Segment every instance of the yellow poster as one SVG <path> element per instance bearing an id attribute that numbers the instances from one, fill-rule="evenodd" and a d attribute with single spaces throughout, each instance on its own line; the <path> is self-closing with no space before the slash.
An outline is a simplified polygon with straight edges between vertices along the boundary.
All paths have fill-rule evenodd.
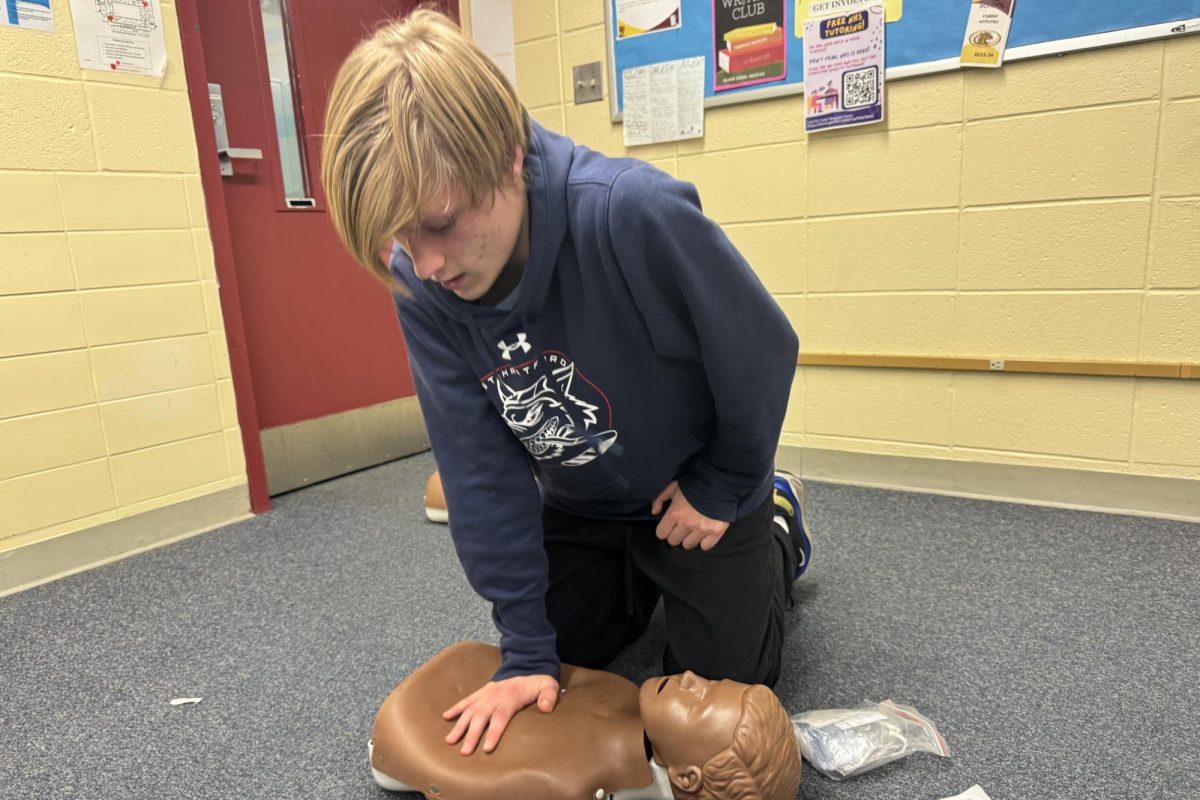
<path id="1" fill-rule="evenodd" d="M 864 0 L 796 0 L 796 5 L 794 29 L 796 38 L 804 38 L 804 22 L 810 18 L 824 17 L 858 7 L 864 4 Z M 885 12 L 885 22 L 890 23 L 901 19 L 903 8 L 903 0 L 884 0 Z"/>

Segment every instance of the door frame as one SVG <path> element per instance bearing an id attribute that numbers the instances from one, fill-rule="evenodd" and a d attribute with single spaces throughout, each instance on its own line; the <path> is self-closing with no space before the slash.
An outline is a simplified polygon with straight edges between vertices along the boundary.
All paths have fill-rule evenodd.
<path id="1" fill-rule="evenodd" d="M 237 412 L 245 458 L 252 513 L 261 514 L 271 508 L 254 391 L 228 216 L 221 181 L 220 168 L 209 100 L 207 75 L 196 3 L 203 0 L 176 0 L 186 81 L 199 159 L 200 175 L 213 251 Z"/>

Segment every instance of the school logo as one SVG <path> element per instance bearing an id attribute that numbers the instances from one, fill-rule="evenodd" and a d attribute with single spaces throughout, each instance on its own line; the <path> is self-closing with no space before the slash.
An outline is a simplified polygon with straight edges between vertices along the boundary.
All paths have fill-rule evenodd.
<path id="1" fill-rule="evenodd" d="M 612 410 L 604 393 L 579 373 L 574 362 L 561 353 L 548 351 L 527 362 L 509 367 L 501 367 L 483 378 L 482 383 L 486 391 L 499 402 L 504 420 L 534 458 L 541 462 L 573 467 L 589 463 L 612 447 L 619 434 L 612 427 Z M 522 344 L 529 349 L 523 334 L 518 334 L 518 343 L 503 351 L 507 356 Z"/>
<path id="2" fill-rule="evenodd" d="M 522 354 L 527 353 L 531 350 L 531 345 L 527 342 L 527 333 L 521 332 L 516 334 L 518 339 L 515 344 L 510 345 L 502 340 L 497 343 L 497 347 L 501 350 L 502 356 L 505 360 L 511 361 L 513 351 L 520 350 Z"/>

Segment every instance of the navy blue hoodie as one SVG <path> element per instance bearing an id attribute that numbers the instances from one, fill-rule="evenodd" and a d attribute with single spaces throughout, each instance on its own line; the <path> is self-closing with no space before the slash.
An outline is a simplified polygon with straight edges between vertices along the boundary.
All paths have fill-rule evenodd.
<path id="1" fill-rule="evenodd" d="M 578 515 L 617 519 L 650 519 L 650 502 L 674 479 L 694 508 L 710 518 L 733 521 L 766 500 L 799 345 L 787 318 L 717 225 L 703 215 L 696 189 L 640 161 L 605 157 L 535 125 L 524 165 L 529 191 L 530 254 L 513 302 L 490 307 L 461 300 L 435 283 L 419 281 L 407 256 L 396 248 L 390 269 L 412 290 L 413 300 L 396 298 L 419 398 L 449 507 L 451 535 L 469 582 L 491 604 L 504 658 L 495 679 L 531 674 L 559 675 L 559 664 L 544 601 L 549 579 L 540 520 L 542 503 Z"/>

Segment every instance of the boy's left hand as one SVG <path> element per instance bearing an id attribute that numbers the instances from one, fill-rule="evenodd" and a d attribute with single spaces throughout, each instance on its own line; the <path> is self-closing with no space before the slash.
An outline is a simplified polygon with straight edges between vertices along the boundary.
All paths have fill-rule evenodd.
<path id="1" fill-rule="evenodd" d="M 656 532 L 657 538 L 665 541 L 674 546 L 682 546 L 686 551 L 698 547 L 705 551 L 711 550 L 722 538 L 729 526 L 728 522 L 711 519 L 697 511 L 686 498 L 676 481 L 672 481 L 654 501 L 652 505 L 652 513 L 658 515 L 666 503 L 670 504 L 668 509 L 658 524 Z"/>

